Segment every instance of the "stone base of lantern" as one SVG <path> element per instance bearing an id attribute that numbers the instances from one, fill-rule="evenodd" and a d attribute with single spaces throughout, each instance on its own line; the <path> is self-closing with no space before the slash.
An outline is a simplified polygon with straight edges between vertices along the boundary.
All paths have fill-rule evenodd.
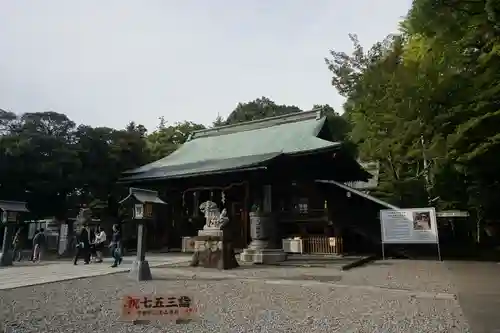
<path id="1" fill-rule="evenodd" d="M 12 255 L 9 251 L 7 252 L 2 252 L 0 255 L 0 266 L 12 266 L 13 264 L 13 260 Z"/>
<path id="2" fill-rule="evenodd" d="M 286 253 L 281 249 L 277 249 L 255 248 L 250 247 L 244 250 L 240 255 L 240 261 L 258 264 L 276 264 L 282 262 L 286 260 Z"/>
<path id="3" fill-rule="evenodd" d="M 131 269 L 129 273 L 129 278 L 133 279 L 137 281 L 147 281 L 152 280 L 152 276 L 150 268 L 148 261 L 144 260 L 135 260 L 132 265 Z"/>
<path id="4" fill-rule="evenodd" d="M 251 235 L 252 241 L 249 245 L 240 255 L 240 261 L 258 264 L 276 264 L 286 260 L 286 253 L 281 249 L 274 248 L 273 243 L 271 240 L 274 233 L 275 223 L 273 215 L 269 213 L 258 213 L 252 212 L 250 215 Z"/>
<path id="5" fill-rule="evenodd" d="M 208 235 L 201 232 L 199 236 L 194 237 L 194 252 L 190 266 L 194 267 L 215 268 L 223 270 L 231 269 L 239 267 L 239 265 L 236 259 L 234 249 L 231 241 L 224 239 L 221 230 L 219 235 Z"/>

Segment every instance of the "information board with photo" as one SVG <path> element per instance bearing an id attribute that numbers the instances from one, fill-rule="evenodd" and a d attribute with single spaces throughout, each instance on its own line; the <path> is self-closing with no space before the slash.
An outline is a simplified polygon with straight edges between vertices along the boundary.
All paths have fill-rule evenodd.
<path id="1" fill-rule="evenodd" d="M 434 208 L 412 208 L 414 209 L 386 210 L 380 210 L 380 216 L 382 232 L 382 243 L 402 244 L 409 243 L 437 243 L 439 242 L 436 218 L 436 213 Z"/>

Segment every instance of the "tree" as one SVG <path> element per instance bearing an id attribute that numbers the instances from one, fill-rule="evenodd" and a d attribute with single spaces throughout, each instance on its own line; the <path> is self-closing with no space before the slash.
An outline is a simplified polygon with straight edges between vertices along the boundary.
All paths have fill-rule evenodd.
<path id="1" fill-rule="evenodd" d="M 0 111 L 0 197 L 5 200 L 18 200 L 27 202 L 33 218 L 45 218 L 51 216 L 62 218 L 73 215 L 80 204 L 96 203 L 106 215 L 114 214 L 108 209 L 111 194 L 116 190 L 116 181 L 125 170 L 137 167 L 150 161 L 145 140 L 146 128 L 131 122 L 124 131 L 107 128 L 94 128 L 83 125 L 78 126 L 65 115 L 53 112 L 28 113 L 18 116 L 8 111 Z"/>
<path id="2" fill-rule="evenodd" d="M 467 184 L 468 204 L 476 211 L 480 219 L 497 217 L 496 203 L 500 197 L 500 178 L 497 171 L 500 163 L 496 157 L 500 151 L 500 134 L 495 125 L 500 119 L 500 113 L 498 107 L 498 93 L 500 89 L 499 63 L 500 35 L 498 14 L 500 7 L 496 1 L 454 2 L 446 1 L 438 2 L 426 0 L 419 0 L 414 2 L 407 21 L 408 28 L 411 32 L 420 34 L 431 41 L 432 45 L 446 45 L 443 49 L 448 63 L 455 71 L 454 77 L 456 97 L 446 114 L 441 117 L 446 122 L 447 142 L 451 158 Z"/>
<path id="3" fill-rule="evenodd" d="M 144 126 L 131 122 L 124 131 L 103 127 L 94 128 L 82 125 L 77 128 L 75 135 L 76 139 L 75 148 L 82 165 L 75 191 L 78 195 L 79 204 L 88 203 L 99 215 L 109 217 L 117 214 L 116 201 L 120 193 L 116 183 L 124 171 L 132 169 L 148 163 L 150 159 L 146 146 L 145 135 L 147 131 Z"/>
<path id="4" fill-rule="evenodd" d="M 173 125 L 167 126 L 166 122 L 162 119 L 160 119 L 160 125 L 156 131 L 147 136 L 147 146 L 149 150 L 151 160 L 157 160 L 169 155 L 186 142 L 192 132 L 198 130 L 205 129 L 204 125 L 188 121 L 174 123 Z"/>
<path id="5" fill-rule="evenodd" d="M 278 105 L 273 101 L 265 97 L 264 97 L 245 103 L 239 103 L 235 109 L 230 114 L 224 123 L 227 125 L 261 119 L 270 117 L 279 116 L 292 113 L 301 112 L 302 110 L 296 106 Z"/>
<path id="6" fill-rule="evenodd" d="M 12 127 L 10 133 L 3 136 L 4 142 L 8 142 L 5 152 L 12 162 L 7 174 L 9 178 L 4 181 L 4 191 L 3 195 L 6 199 L 11 196 L 22 199 L 28 199 L 30 209 L 37 214 L 44 215 L 49 214 L 58 216 L 64 213 L 65 209 L 66 196 L 72 192 L 76 181 L 76 175 L 74 171 L 78 169 L 80 163 L 72 149 L 72 135 L 75 124 L 64 115 L 54 112 L 44 112 L 40 113 L 27 113 L 21 116 L 15 126 Z"/>
<path id="7" fill-rule="evenodd" d="M 500 151 L 500 135 L 495 125 L 500 119 L 498 108 L 500 32 L 498 22 L 499 6 L 493 1 L 455 1 L 415 0 L 407 17 L 401 24 L 401 34 L 389 36 L 365 51 L 355 36 L 350 36 L 355 48 L 352 55 L 332 50 L 326 63 L 333 76 L 332 85 L 347 98 L 344 116 L 353 126 L 349 137 L 358 145 L 360 158 L 381 161 L 380 187 L 374 192 L 401 206 L 437 205 L 439 209 L 457 208 L 470 210 L 476 213 L 479 219 L 498 218 L 495 206 L 500 197 L 499 160 L 494 158 Z"/>
<path id="8" fill-rule="evenodd" d="M 225 125 L 225 121 L 223 117 L 218 114 L 215 120 L 213 121 L 212 126 L 213 127 L 218 127 L 223 126 Z"/>

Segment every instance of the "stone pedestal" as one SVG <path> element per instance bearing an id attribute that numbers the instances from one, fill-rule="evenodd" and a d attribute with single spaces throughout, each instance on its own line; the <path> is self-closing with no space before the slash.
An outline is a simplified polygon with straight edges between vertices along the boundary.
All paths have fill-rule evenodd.
<path id="1" fill-rule="evenodd" d="M 212 230 L 208 232 L 205 230 L 201 230 L 198 236 L 194 238 L 195 245 L 194 246 L 194 252 L 190 266 L 195 267 L 200 266 L 206 268 L 215 268 L 223 270 L 237 268 L 239 265 L 235 257 L 234 249 L 232 243 L 229 239 L 225 239 L 222 230 Z"/>
<path id="2" fill-rule="evenodd" d="M 129 277 L 137 281 L 145 281 L 152 280 L 152 276 L 148 261 L 144 260 L 135 260 L 132 265 L 129 275 Z"/>
<path id="3" fill-rule="evenodd" d="M 250 262 L 256 264 L 275 264 L 286 260 L 286 253 L 281 249 L 252 249 L 248 248 L 243 250 L 243 251 L 240 255 L 240 260 L 244 262 Z"/>
<path id="4" fill-rule="evenodd" d="M 198 236 L 207 236 L 220 237 L 222 238 L 224 234 L 222 229 L 217 228 L 213 228 L 205 227 L 205 228 L 199 231 L 198 232 Z"/>
<path id="5" fill-rule="evenodd" d="M 251 235 L 252 241 L 246 249 L 240 254 L 241 261 L 262 264 L 273 264 L 287 260 L 286 259 L 286 253 L 280 248 L 275 248 L 273 239 L 274 229 L 274 220 L 272 214 L 264 214 L 250 213 L 250 219 Z"/>
<path id="6" fill-rule="evenodd" d="M 2 252 L 0 256 L 0 266 L 12 266 L 13 264 L 13 255 L 12 251 L 11 246 L 13 240 L 13 236 L 14 226 L 10 224 L 4 224 L 4 234 L 2 248 Z"/>
<path id="7" fill-rule="evenodd" d="M 145 259 L 146 241 L 146 232 L 145 228 L 144 221 L 140 221 L 138 224 L 137 255 L 135 260 L 132 265 L 129 275 L 129 277 L 137 281 L 143 281 L 152 280 L 151 270 L 148 263 Z"/>

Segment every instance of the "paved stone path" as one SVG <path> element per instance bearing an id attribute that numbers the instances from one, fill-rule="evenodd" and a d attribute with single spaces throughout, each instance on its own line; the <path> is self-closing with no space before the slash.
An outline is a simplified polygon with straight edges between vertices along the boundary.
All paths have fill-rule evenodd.
<path id="1" fill-rule="evenodd" d="M 76 266 L 69 260 L 56 260 L 37 263 L 26 262 L 16 263 L 12 266 L 8 267 L 0 267 L 0 290 L 22 287 L 80 278 L 98 276 L 121 272 L 129 271 L 135 256 L 126 256 L 119 267 L 115 268 L 110 267 L 111 263 L 111 259 L 107 259 L 102 263 L 93 263 L 85 266 L 82 261 Z M 150 267 L 158 267 L 163 265 L 181 263 L 190 260 L 190 257 L 182 254 L 177 254 L 159 255 L 151 254 L 146 257 L 149 263 Z"/>

